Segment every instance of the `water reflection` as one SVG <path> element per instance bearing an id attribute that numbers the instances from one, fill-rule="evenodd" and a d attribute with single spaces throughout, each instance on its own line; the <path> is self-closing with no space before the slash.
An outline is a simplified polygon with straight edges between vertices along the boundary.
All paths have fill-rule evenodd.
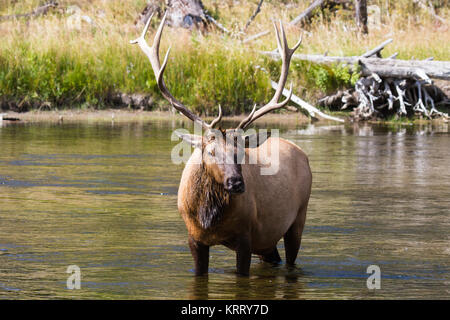
<path id="1" fill-rule="evenodd" d="M 285 268 L 285 266 L 275 266 L 262 263 L 257 263 L 253 271 L 254 274 L 248 278 L 235 275 L 231 272 L 227 275 L 225 279 L 220 279 L 214 274 L 208 276 L 196 277 L 192 277 L 189 289 L 188 299 L 236 299 L 240 300 L 257 299 L 302 299 L 305 284 L 300 280 L 304 274 L 299 267 L 295 267 Z"/>
<path id="2" fill-rule="evenodd" d="M 309 156 L 314 178 L 312 195 L 297 268 L 289 269 L 283 264 L 274 267 L 253 258 L 250 279 L 234 275 L 235 254 L 224 247 L 212 247 L 209 277 L 194 278 L 185 227 L 176 209 L 176 194 L 183 165 L 173 165 L 170 160 L 170 150 L 177 142 L 170 142 L 171 130 L 182 127 L 193 128 L 190 123 L 176 120 L 122 123 L 4 124 L 0 130 L 0 298 L 13 298 L 202 299 L 428 298 L 449 298 L 448 279 L 450 268 L 450 222 L 449 215 L 450 173 L 447 165 L 450 153 L 448 124 L 415 126 L 325 125 L 280 125 L 280 134 L 302 147 Z M 366 288 L 366 267 L 372 264 L 380 265 L 382 273 L 382 289 L 373 293 Z M 79 265 L 82 273 L 82 290 L 72 291 L 65 289 L 67 265 Z M 282 241 L 278 246 L 283 259 L 284 254 Z"/>

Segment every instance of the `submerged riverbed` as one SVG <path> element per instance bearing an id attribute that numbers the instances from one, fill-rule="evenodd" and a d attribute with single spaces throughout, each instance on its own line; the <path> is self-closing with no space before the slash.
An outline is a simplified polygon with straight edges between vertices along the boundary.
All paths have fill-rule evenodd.
<path id="1" fill-rule="evenodd" d="M 448 124 L 418 126 L 310 125 L 277 125 L 281 136 L 295 142 L 309 155 L 313 176 L 313 189 L 296 269 L 288 270 L 284 264 L 274 267 L 253 258 L 250 278 L 235 277 L 235 253 L 221 246 L 212 247 L 209 277 L 196 278 L 193 273 L 193 263 L 187 244 L 187 232 L 176 207 L 177 189 L 183 166 L 171 163 L 171 149 L 179 142 L 170 140 L 173 129 L 191 125 L 178 121 L 156 121 L 116 123 L 64 123 L 4 124 L 0 129 L 0 299 L 104 298 L 109 299 L 293 299 L 450 298 L 450 136 Z M 78 265 L 81 271 L 81 290 L 68 290 L 66 284 L 69 265 Z M 366 285 L 369 265 L 378 265 L 381 271 L 381 290 L 369 290 Z M 284 261 L 283 241 L 278 245 Z"/>

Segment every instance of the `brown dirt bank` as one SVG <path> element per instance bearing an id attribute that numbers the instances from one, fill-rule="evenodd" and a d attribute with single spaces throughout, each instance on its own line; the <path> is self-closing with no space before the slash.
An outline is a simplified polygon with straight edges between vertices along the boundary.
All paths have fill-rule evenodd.
<path id="1" fill-rule="evenodd" d="M 108 110 L 72 110 L 50 111 L 31 111 L 22 113 L 12 112 L 0 112 L 4 114 L 4 118 L 16 118 L 21 120 L 17 122 L 25 122 L 29 123 L 40 122 L 109 122 L 137 122 L 155 120 L 169 120 L 191 122 L 181 115 L 165 111 L 144 111 L 132 110 L 110 109 Z M 269 114 L 255 122 L 261 124 L 267 123 L 272 125 L 277 123 L 290 124 L 305 124 L 311 121 L 308 117 L 300 113 L 288 113 L 284 114 Z M 236 122 L 242 120 L 246 115 L 240 116 L 223 117 L 223 122 Z M 4 124 L 11 121 L 3 121 Z M 204 120 L 211 120 L 208 117 Z"/>

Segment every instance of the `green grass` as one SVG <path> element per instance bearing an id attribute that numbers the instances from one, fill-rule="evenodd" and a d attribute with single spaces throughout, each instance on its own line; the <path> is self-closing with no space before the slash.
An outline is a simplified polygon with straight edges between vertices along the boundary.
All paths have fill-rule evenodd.
<path id="1" fill-rule="evenodd" d="M 7 108 L 7 103 L 13 102 L 15 108 L 24 110 L 39 108 L 44 104 L 50 108 L 110 108 L 112 95 L 119 93 L 141 93 L 153 96 L 155 101 L 153 108 L 168 109 L 167 103 L 160 95 L 149 62 L 138 46 L 128 44 L 129 40 L 137 37 L 142 27 L 136 29 L 133 22 L 146 1 L 60 1 L 62 8 L 71 3 L 79 5 L 85 14 L 97 21 L 95 27 L 82 22 L 74 27 L 68 23 L 69 15 L 60 11 L 29 21 L 21 20 L 0 22 L 0 31 L 2 38 L 0 45 L 0 104 Z M 215 114 L 220 103 L 226 114 L 237 114 L 250 111 L 254 103 L 262 104 L 270 100 L 273 93 L 269 84 L 269 78 L 277 79 L 281 64 L 259 54 L 259 50 L 271 50 L 275 48 L 275 40 L 272 33 L 247 45 L 232 37 L 224 36 L 216 30 L 205 35 L 165 27 L 160 56 L 172 44 L 171 56 L 165 75 L 165 81 L 173 94 L 197 113 Z M 389 16 L 383 16 L 382 26 L 371 28 L 368 36 L 362 37 L 352 31 L 353 21 L 339 11 L 331 19 L 316 18 L 306 28 L 308 32 L 299 51 L 305 53 L 321 53 L 328 51 L 328 55 L 358 55 L 374 47 L 389 37 L 394 37 L 394 42 L 382 53 L 386 56 L 399 51 L 399 58 L 408 59 L 412 57 L 420 59 L 432 56 L 437 60 L 450 60 L 450 42 L 448 30 L 437 24 L 424 12 L 411 15 L 413 9 L 407 1 L 391 2 L 392 9 Z M 321 66 L 293 60 L 288 81 L 294 81 L 294 93 L 313 103 L 322 95 L 353 84 L 359 77 L 341 66 Z M 261 12 L 249 28 L 248 34 L 253 34 L 272 27 L 269 19 L 276 18 L 288 22 L 306 7 L 305 1 L 265 1 Z M 232 1 L 211 1 L 203 1 L 205 5 L 228 29 L 236 31 L 241 29 L 256 6 L 257 1 L 243 1 L 241 5 L 232 5 Z M 17 2 L 7 1 L 0 4 L 0 15 L 30 12 L 40 1 L 25 0 Z M 300 27 L 290 27 L 286 29 L 291 46 L 303 31 Z M 448 16 L 448 8 L 438 12 L 442 16 Z M 386 1 L 375 1 L 385 10 Z M 151 43 L 153 30 L 146 39 Z M 262 72 L 260 66 L 269 71 L 270 75 Z M 293 9 L 286 4 L 293 4 L 297 6 Z M 159 23 L 156 18 L 153 27 Z"/>

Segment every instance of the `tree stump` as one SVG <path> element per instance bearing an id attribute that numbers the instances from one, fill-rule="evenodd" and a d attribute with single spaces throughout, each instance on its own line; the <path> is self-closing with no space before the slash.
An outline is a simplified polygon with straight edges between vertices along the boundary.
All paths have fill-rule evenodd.
<path id="1" fill-rule="evenodd" d="M 368 20 L 367 9 L 367 0 L 355 0 L 355 13 L 356 23 L 359 30 L 362 34 L 367 34 L 368 32 L 368 28 L 367 24 Z"/>
<path id="2" fill-rule="evenodd" d="M 201 0 L 150 0 L 139 16 L 136 20 L 135 24 L 145 24 L 153 13 L 157 14 L 160 17 L 164 11 L 167 11 L 167 18 L 166 22 L 169 26 L 177 28 L 194 29 L 192 28 L 203 30 L 207 29 L 208 21 L 204 12 L 204 7 Z"/>

